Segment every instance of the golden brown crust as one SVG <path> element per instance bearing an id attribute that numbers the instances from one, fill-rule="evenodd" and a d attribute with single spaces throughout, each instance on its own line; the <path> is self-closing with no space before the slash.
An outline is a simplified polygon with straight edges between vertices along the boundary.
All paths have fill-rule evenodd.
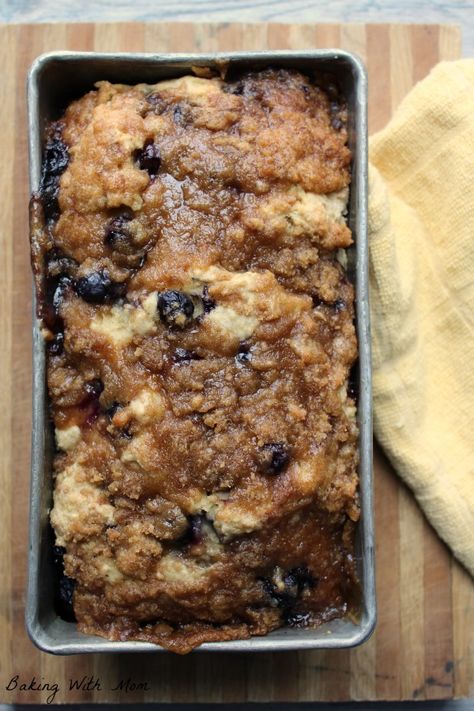
<path id="1" fill-rule="evenodd" d="M 357 354 L 353 318 L 353 290 L 336 256 L 352 239 L 344 218 L 350 176 L 344 107 L 331 105 L 325 93 L 296 72 L 267 70 L 232 82 L 187 77 L 150 87 L 100 84 L 97 89 L 70 105 L 62 121 L 50 127 L 41 195 L 32 202 L 33 258 L 46 337 L 49 341 L 48 380 L 58 448 L 52 521 L 58 546 L 65 548 L 65 573 L 75 581 L 74 608 L 80 630 L 114 639 L 141 639 L 184 653 L 201 643 L 263 634 L 283 624 L 310 626 L 345 613 L 355 602 L 357 586 L 352 559 L 353 522 L 358 519 L 355 406 L 347 391 L 348 374 Z"/>

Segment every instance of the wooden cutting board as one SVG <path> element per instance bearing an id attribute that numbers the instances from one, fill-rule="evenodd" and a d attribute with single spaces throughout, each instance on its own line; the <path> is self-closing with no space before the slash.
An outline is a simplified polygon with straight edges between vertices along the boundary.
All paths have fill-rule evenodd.
<path id="1" fill-rule="evenodd" d="M 456 27 L 393 25 L 265 25 L 176 23 L 172 24 L 108 24 L 7 26 L 0 29 L 0 97 L 1 129 L 0 133 L 1 259 L 0 317 L 3 331 L 0 341 L 0 635 L 0 701 L 7 703 L 156 701 L 191 702 L 296 701 L 367 699 L 438 699 L 474 695 L 474 584 L 428 525 L 407 488 L 402 485 L 381 453 L 377 451 L 375 465 L 378 606 L 380 622 L 371 641 L 356 650 L 224 655 L 195 654 L 182 659 L 168 654 L 55 657 L 39 652 L 27 638 L 23 624 L 26 575 L 31 373 L 30 357 L 31 303 L 27 218 L 28 193 L 25 76 L 30 63 L 39 53 L 57 49 L 112 51 L 190 51 L 339 47 L 356 52 L 368 63 L 370 131 L 383 127 L 407 91 L 440 59 L 454 59 L 460 55 L 460 33 Z M 86 678 L 80 688 L 69 689 L 70 681 Z M 20 683 L 33 688 L 22 691 Z"/>

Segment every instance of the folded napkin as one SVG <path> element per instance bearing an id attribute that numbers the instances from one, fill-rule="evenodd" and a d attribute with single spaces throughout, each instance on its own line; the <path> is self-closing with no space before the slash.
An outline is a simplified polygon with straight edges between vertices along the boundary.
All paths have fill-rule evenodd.
<path id="1" fill-rule="evenodd" d="M 427 78 L 414 87 L 385 129 L 373 136 L 370 143 L 369 224 L 371 301 L 373 344 L 374 432 L 399 474 L 413 490 L 418 501 L 433 526 L 463 564 L 474 576 L 474 59 L 438 64 Z"/>

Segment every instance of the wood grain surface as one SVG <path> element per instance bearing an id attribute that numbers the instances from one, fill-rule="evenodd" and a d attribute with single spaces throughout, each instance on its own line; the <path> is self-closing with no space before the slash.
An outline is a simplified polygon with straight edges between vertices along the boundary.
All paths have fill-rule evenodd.
<path id="1" fill-rule="evenodd" d="M 39 652 L 27 638 L 23 622 L 26 575 L 31 373 L 31 288 L 28 247 L 27 208 L 28 200 L 25 74 L 36 55 L 52 49 L 168 51 L 340 47 L 357 52 L 366 60 L 369 73 L 370 130 L 374 131 L 383 126 L 406 93 L 440 59 L 453 59 L 460 55 L 460 34 L 451 26 L 365 25 L 305 25 L 183 24 L 24 25 L 0 27 L 0 59 L 3 79 L 0 83 L 1 147 L 0 188 L 2 198 L 0 319 L 3 325 L 0 343 L 0 522 L 0 701 L 8 703 L 156 701 L 185 702 L 296 701 L 367 699 L 439 699 L 474 695 L 474 585 L 424 519 L 410 492 L 402 485 L 379 450 L 375 459 L 378 615 L 377 631 L 368 643 L 355 650 L 223 655 L 194 654 L 182 659 L 168 654 L 55 657 Z M 82 688 L 69 689 L 70 681 L 86 678 Z M 21 691 L 20 683 L 33 688 Z"/>
<path id="2" fill-rule="evenodd" d="M 50 22 L 159 21 L 266 22 L 280 22 L 303 23 L 347 22 L 372 23 L 376 22 L 431 23 L 456 23 L 461 27 L 463 34 L 463 50 L 465 56 L 474 56 L 474 0 L 382 0 L 313 0 L 252 0 L 173 0 L 133 0 L 97 0 L 83 3 L 73 0 L 26 0 L 0 0 L 0 22 Z"/>

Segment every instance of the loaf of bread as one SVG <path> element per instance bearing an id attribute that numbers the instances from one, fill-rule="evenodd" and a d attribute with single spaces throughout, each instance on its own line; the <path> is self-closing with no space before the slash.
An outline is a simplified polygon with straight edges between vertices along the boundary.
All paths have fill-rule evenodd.
<path id="1" fill-rule="evenodd" d="M 346 219 L 351 154 L 347 146 L 346 105 L 334 86 L 324 88 L 297 72 L 271 69 L 228 79 L 186 76 L 152 85 L 129 86 L 98 82 L 96 89 L 69 105 L 63 117 L 47 127 L 41 185 L 31 204 L 31 242 L 40 316 L 48 355 L 48 388 L 55 431 L 54 501 L 50 516 L 56 539 L 55 558 L 61 573 L 59 600 L 61 615 L 77 621 L 79 631 L 112 639 L 149 641 L 182 654 L 202 643 L 260 636 L 281 626 L 312 627 L 357 610 L 358 586 L 353 557 L 354 530 L 359 514 L 358 500 L 356 403 L 349 376 L 357 354 L 354 320 L 354 292 L 345 270 L 345 250 L 352 242 Z"/>

